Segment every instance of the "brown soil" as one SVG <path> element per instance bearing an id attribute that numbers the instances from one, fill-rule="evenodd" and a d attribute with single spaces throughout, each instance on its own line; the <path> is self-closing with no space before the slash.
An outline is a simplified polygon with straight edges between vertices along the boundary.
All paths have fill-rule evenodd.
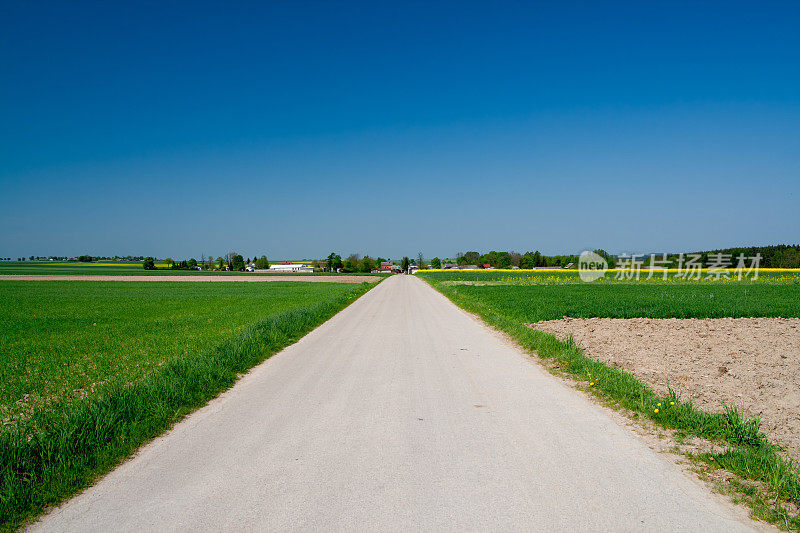
<path id="1" fill-rule="evenodd" d="M 167 281 L 190 282 L 263 282 L 286 281 L 321 282 L 349 283 L 378 282 L 382 278 L 378 276 L 311 276 L 293 275 L 289 276 L 273 275 L 260 276 L 256 275 L 248 276 L 182 275 L 155 276 L 133 275 L 129 276 L 123 275 L 0 275 L 0 280 L 45 281 Z"/>
<path id="2" fill-rule="evenodd" d="M 564 339 L 571 333 L 587 355 L 628 371 L 660 393 L 664 393 L 669 385 L 686 399 L 709 411 L 721 411 L 724 404 L 741 407 L 746 416 L 760 417 L 764 434 L 795 458 L 800 459 L 800 318 L 648 319 L 617 319 L 601 318 L 581 319 L 563 318 L 529 325 Z"/>

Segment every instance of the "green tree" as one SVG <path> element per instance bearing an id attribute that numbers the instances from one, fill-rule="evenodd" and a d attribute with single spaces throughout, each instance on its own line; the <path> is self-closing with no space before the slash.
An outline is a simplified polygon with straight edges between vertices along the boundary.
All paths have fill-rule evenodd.
<path id="1" fill-rule="evenodd" d="M 533 269 L 535 266 L 535 261 L 532 252 L 526 252 L 522 257 L 520 263 L 520 268 L 525 269 Z"/>
<path id="2" fill-rule="evenodd" d="M 401 261 L 401 265 L 400 263 L 401 268 L 404 272 L 408 272 L 410 264 L 410 260 L 409 258 L 404 256 Z"/>
<path id="3" fill-rule="evenodd" d="M 143 262 L 143 266 L 144 270 L 154 270 L 156 269 L 155 265 L 154 258 L 148 256 L 148 257 L 145 258 Z"/>
<path id="4" fill-rule="evenodd" d="M 498 263 L 498 253 L 495 251 L 491 251 L 481 257 L 479 261 L 480 266 L 487 264 L 493 267 L 496 267 Z"/>
<path id="5" fill-rule="evenodd" d="M 475 251 L 467 251 L 463 256 L 463 260 L 464 260 L 463 264 L 474 264 L 476 265 L 480 263 L 480 254 Z"/>
<path id="6" fill-rule="evenodd" d="M 348 273 L 357 272 L 359 269 L 360 258 L 359 254 L 352 254 L 346 258 L 343 263 L 343 268 L 342 266 L 343 271 Z"/>
<path id="7" fill-rule="evenodd" d="M 504 269 L 508 269 L 511 265 L 511 255 L 507 252 L 497 252 L 496 255 L 495 263 L 491 264 L 496 268 Z"/>
<path id="8" fill-rule="evenodd" d="M 608 264 L 608 267 L 612 269 L 615 268 L 615 261 L 613 257 L 609 253 L 602 249 L 598 249 L 594 251 L 594 252 L 606 260 Z"/>
<path id="9" fill-rule="evenodd" d="M 261 257 L 255 260 L 255 268 L 261 270 L 268 269 L 270 265 L 265 255 L 262 255 Z"/>
<path id="10" fill-rule="evenodd" d="M 238 271 L 244 270 L 245 266 L 245 262 L 243 257 L 239 254 L 234 254 L 231 258 L 230 266 L 231 270 Z"/>
<path id="11" fill-rule="evenodd" d="M 773 257 L 771 259 L 772 267 L 777 268 L 798 268 L 800 265 L 800 253 L 797 249 L 791 248 L 784 249 L 775 250 Z M 745 264 L 750 264 L 747 260 Z"/>
<path id="12" fill-rule="evenodd" d="M 340 255 L 333 252 L 331 252 L 327 258 L 326 262 L 326 266 L 327 270 L 332 272 L 338 269 L 343 268 L 343 264 L 342 259 Z"/>
<path id="13" fill-rule="evenodd" d="M 361 260 L 359 264 L 359 270 L 362 272 L 370 272 L 376 268 L 376 261 L 369 256 L 365 255 Z"/>
<path id="14" fill-rule="evenodd" d="M 441 267 L 441 261 L 438 257 L 434 257 L 431 261 L 430 266 L 434 269 L 440 269 Z"/>
<path id="15" fill-rule="evenodd" d="M 190 258 L 190 259 L 188 262 L 188 266 L 190 269 L 194 269 L 198 264 L 198 263 L 194 258 Z"/>

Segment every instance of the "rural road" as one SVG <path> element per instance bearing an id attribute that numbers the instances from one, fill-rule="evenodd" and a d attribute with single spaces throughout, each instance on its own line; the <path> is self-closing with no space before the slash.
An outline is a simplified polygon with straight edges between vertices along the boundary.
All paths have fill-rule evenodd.
<path id="1" fill-rule="evenodd" d="M 413 276 L 393 276 L 294 345 L 252 370 L 232 389 L 182 422 L 92 487 L 43 518 L 32 530 L 50 531 L 389 530 L 745 531 L 758 526 L 746 518 L 746 512 L 722 501 L 611 419 L 607 414 Z"/>

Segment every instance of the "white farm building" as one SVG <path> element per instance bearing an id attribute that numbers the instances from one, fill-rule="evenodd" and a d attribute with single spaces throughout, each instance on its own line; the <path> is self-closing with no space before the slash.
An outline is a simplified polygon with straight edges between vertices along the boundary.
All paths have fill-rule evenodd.
<path id="1" fill-rule="evenodd" d="M 314 271 L 313 267 L 307 266 L 303 264 L 290 263 L 288 264 L 276 264 L 270 265 L 269 269 L 265 270 L 256 270 L 256 272 L 301 272 L 308 273 Z"/>

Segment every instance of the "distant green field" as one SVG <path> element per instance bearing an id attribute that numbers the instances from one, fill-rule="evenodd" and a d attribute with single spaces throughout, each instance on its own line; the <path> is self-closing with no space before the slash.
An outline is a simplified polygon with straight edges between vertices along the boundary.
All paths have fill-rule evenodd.
<path id="1" fill-rule="evenodd" d="M 42 261 L 5 261 L 0 263 L 0 275 L 149 275 L 187 275 L 206 276 L 210 275 L 235 276 L 263 276 L 286 275 L 294 276 L 323 275 L 357 276 L 362 275 L 380 275 L 384 276 L 389 274 L 349 273 L 338 274 L 334 273 L 263 273 L 185 270 L 175 270 L 164 268 L 159 268 L 155 270 L 144 270 L 140 263 L 120 263 L 116 264 L 98 263 L 66 263 Z"/>
<path id="2" fill-rule="evenodd" d="M 637 317 L 664 318 L 757 317 L 800 317 L 800 276 L 796 273 L 762 273 L 758 281 L 615 281 L 611 279 L 589 283 L 581 282 L 576 272 L 510 274 L 485 272 L 445 272 L 417 273 L 439 290 L 459 304 L 469 309 L 487 308 L 514 320 L 529 322 L 562 318 L 566 316 L 579 318 L 598 317 L 632 318 Z"/>
<path id="3" fill-rule="evenodd" d="M 39 281 L 0 281 L 0 504 L 0 530 L 16 527 L 24 520 L 82 488 L 154 436 L 231 385 L 239 375 L 309 332 L 376 284 L 290 282 L 242 283 Z"/>
<path id="4" fill-rule="evenodd" d="M 453 284 L 502 285 L 542 285 L 565 284 L 584 284 L 580 279 L 578 270 L 509 271 L 484 269 L 465 271 L 446 270 L 442 271 L 418 271 L 417 275 L 435 283 L 449 282 Z M 761 269 L 757 281 L 783 283 L 800 283 L 800 269 Z M 649 280 L 647 270 L 643 269 L 640 278 L 634 282 L 639 284 L 644 283 L 654 284 L 663 283 L 678 284 L 695 283 L 706 283 L 713 280 L 707 280 L 708 271 L 703 272 L 700 280 L 693 279 L 685 280 L 678 277 L 676 271 L 669 271 L 667 280 L 663 281 L 661 272 L 656 272 Z M 633 283 L 633 280 L 617 280 L 617 271 L 609 271 L 605 277 L 589 284 L 593 286 L 610 284 Z M 721 279 L 718 283 L 731 283 L 740 281 L 735 279 Z"/>
<path id="5" fill-rule="evenodd" d="M 485 306 L 512 319 L 527 322 L 556 319 L 566 316 L 580 318 L 598 317 L 629 318 L 641 317 L 660 318 L 773 317 L 800 317 L 800 284 L 762 284 L 756 283 L 728 284 L 698 283 L 670 284 L 627 283 L 596 285 L 578 283 L 574 284 L 515 286 L 492 285 L 488 286 L 461 285 L 439 286 L 440 290 L 456 301 L 470 307 Z"/>

